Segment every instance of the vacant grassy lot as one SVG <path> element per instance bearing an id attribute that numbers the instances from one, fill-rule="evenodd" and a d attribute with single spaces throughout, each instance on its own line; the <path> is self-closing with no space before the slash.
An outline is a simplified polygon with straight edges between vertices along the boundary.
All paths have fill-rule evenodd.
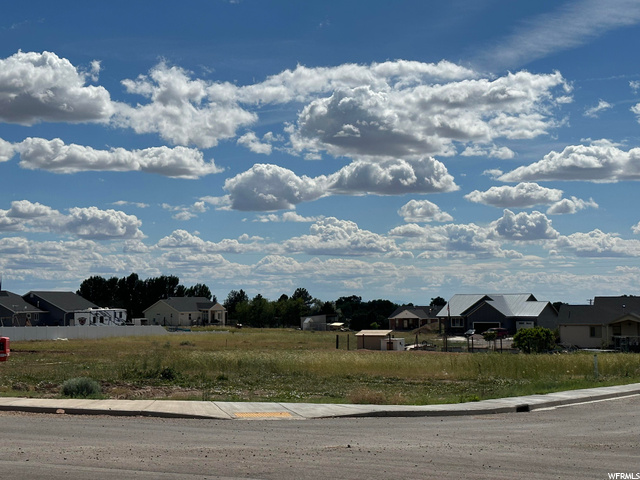
<path id="1" fill-rule="evenodd" d="M 355 338 L 352 333 L 349 342 L 351 350 L 347 351 L 347 333 L 340 333 L 340 349 L 336 349 L 336 333 L 273 329 L 245 329 L 231 332 L 197 332 L 163 336 L 89 340 L 22 342 L 12 342 L 12 355 L 8 362 L 0 363 L 0 396 L 59 397 L 62 382 L 77 377 L 89 377 L 101 383 L 103 397 L 134 399 L 148 398 L 235 401 L 287 401 L 357 403 L 415 404 L 449 403 L 634 382 L 640 382 L 640 354 L 598 353 L 599 378 L 594 377 L 593 354 L 530 355 L 489 353 L 379 352 L 354 350 Z"/>

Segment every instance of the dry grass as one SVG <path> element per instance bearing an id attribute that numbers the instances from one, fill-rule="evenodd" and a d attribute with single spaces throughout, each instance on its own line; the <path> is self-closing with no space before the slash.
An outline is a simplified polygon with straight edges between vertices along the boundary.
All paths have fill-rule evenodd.
<path id="1" fill-rule="evenodd" d="M 382 352 L 346 350 L 348 333 L 340 333 L 340 349 L 336 349 L 336 333 L 273 329 L 245 329 L 229 333 L 207 332 L 150 337 L 138 337 L 85 341 L 16 342 L 12 344 L 12 357 L 0 367 L 0 396 L 57 396 L 64 381 L 77 377 L 89 377 L 100 382 L 104 396 L 111 398 L 160 398 L 239 401 L 245 400 L 404 404 L 448 403 L 640 381 L 640 356 L 633 354 L 598 354 L 599 378 L 594 378 L 593 354 L 533 355 L 414 352 Z M 351 334 L 349 345 L 354 349 L 355 337 Z"/>

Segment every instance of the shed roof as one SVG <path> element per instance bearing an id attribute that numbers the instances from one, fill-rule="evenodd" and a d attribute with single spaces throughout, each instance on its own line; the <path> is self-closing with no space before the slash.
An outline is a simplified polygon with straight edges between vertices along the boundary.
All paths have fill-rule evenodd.
<path id="1" fill-rule="evenodd" d="M 392 332 L 392 330 L 363 330 L 355 334 L 355 336 L 364 336 L 371 337 L 369 336 L 380 337 L 384 337 L 390 335 Z"/>

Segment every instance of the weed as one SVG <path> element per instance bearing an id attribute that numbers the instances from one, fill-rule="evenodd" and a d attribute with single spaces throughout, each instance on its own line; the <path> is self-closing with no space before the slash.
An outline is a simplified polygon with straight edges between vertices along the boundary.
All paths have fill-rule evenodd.
<path id="1" fill-rule="evenodd" d="M 100 396 L 101 390 L 99 383 L 91 378 L 83 377 L 76 377 L 68 380 L 64 382 L 61 388 L 61 394 L 66 397 L 77 398 L 83 398 Z"/>

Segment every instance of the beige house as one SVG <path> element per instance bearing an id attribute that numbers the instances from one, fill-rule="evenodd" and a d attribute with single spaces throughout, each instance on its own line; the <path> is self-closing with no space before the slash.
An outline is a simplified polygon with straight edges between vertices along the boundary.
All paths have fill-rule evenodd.
<path id="1" fill-rule="evenodd" d="M 561 343 L 583 348 L 612 348 L 625 351 L 640 351 L 640 297 L 620 296 L 622 297 L 596 297 L 591 305 L 564 305 L 560 307 L 558 319 L 560 339 Z"/>
<path id="2" fill-rule="evenodd" d="M 430 329 L 434 330 L 438 330 L 439 320 L 436 314 L 440 311 L 440 307 L 422 306 L 402 306 L 397 309 L 388 317 L 389 323 L 389 328 L 393 330 L 411 330 L 425 326 Z"/>
<path id="3" fill-rule="evenodd" d="M 222 326 L 226 325 L 227 317 L 226 309 L 218 303 L 215 303 L 204 297 L 168 297 L 170 298 L 160 300 L 143 311 L 148 323 L 154 325 L 173 326 L 218 325 Z"/>

